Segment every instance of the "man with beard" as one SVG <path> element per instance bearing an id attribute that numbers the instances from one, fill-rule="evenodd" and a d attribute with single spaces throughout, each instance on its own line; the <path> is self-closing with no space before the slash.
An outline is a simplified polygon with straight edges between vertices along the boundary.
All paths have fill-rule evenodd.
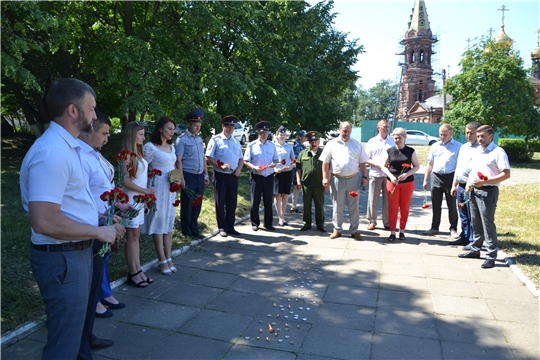
<path id="1" fill-rule="evenodd" d="M 307 138 L 311 147 L 300 152 L 297 158 L 296 168 L 297 186 L 302 187 L 303 195 L 303 202 L 304 206 L 303 219 L 304 224 L 300 231 L 310 230 L 312 222 L 311 205 L 313 200 L 315 206 L 316 228 L 321 232 L 326 232 L 324 225 L 324 194 L 325 190 L 322 184 L 322 162 L 318 161 L 323 150 L 319 149 L 321 133 L 316 131 L 311 131 L 307 133 Z"/>
<path id="2" fill-rule="evenodd" d="M 241 146 L 238 140 L 232 136 L 235 128 L 235 124 L 240 120 L 232 114 L 221 119 L 222 125 L 222 133 L 212 137 L 208 144 L 206 152 L 206 161 L 214 167 L 214 173 L 213 180 L 216 215 L 220 236 L 225 237 L 229 234 L 234 235 L 241 234 L 234 229 L 235 218 L 235 213 L 237 205 L 238 185 L 238 181 L 243 165 L 243 156 Z"/>
<path id="3" fill-rule="evenodd" d="M 42 357 L 50 359 L 75 359 L 80 349 L 90 290 L 92 271 L 92 241 L 112 244 L 124 234 L 125 230 L 121 225 L 99 226 L 98 210 L 90 190 L 87 177 L 80 160 L 80 145 L 76 138 L 83 132 L 91 132 L 91 125 L 95 117 L 95 93 L 89 85 L 77 79 L 61 79 L 53 83 L 46 95 L 47 110 L 52 121 L 43 135 L 35 141 L 23 160 L 20 173 L 20 183 L 22 203 L 29 216 L 32 233 L 30 261 L 32 270 L 45 304 L 48 334 Z"/>

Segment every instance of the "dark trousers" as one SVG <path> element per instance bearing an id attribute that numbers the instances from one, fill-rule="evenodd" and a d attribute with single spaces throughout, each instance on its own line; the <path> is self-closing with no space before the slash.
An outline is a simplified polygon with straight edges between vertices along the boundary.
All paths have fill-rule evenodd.
<path id="1" fill-rule="evenodd" d="M 213 181 L 216 216 L 218 227 L 221 230 L 228 232 L 234 230 L 235 217 L 235 213 L 237 206 L 238 182 L 238 178 L 232 174 L 227 174 L 218 172 L 214 172 Z"/>
<path id="2" fill-rule="evenodd" d="M 473 241 L 473 234 L 471 217 L 470 206 L 470 201 L 468 201 L 470 195 L 466 191 L 465 184 L 459 184 L 457 191 L 457 202 L 460 203 L 467 201 L 464 205 L 460 207 L 458 207 L 458 211 L 461 222 L 462 231 L 460 235 L 460 240 L 465 240 L 471 242 Z"/>
<path id="3" fill-rule="evenodd" d="M 57 252 L 45 252 L 31 248 L 30 261 L 33 274 L 39 287 L 41 295 L 45 304 L 47 334 L 47 342 L 42 353 L 42 359 L 75 359 L 81 346 L 81 342 L 90 289 L 92 272 L 92 249 Z M 93 302 L 94 311 L 97 303 Z"/>
<path id="4" fill-rule="evenodd" d="M 451 191 L 454 173 L 442 174 L 444 175 L 433 173 L 432 176 L 432 185 L 431 194 L 433 210 L 431 229 L 438 230 L 440 225 L 442 209 L 442 200 L 444 195 L 448 209 L 448 214 L 450 225 L 450 230 L 457 230 L 458 217 L 457 208 L 456 197 L 451 195 Z"/>
<path id="5" fill-rule="evenodd" d="M 471 195 L 471 215 L 474 237 L 474 241 L 471 246 L 471 251 L 479 252 L 485 241 L 487 250 L 486 259 L 496 259 L 497 255 L 498 245 L 497 235 L 495 221 L 495 212 L 499 194 L 499 188 L 496 186 L 484 186 L 473 191 Z"/>
<path id="6" fill-rule="evenodd" d="M 320 186 L 306 186 L 302 185 L 303 197 L 303 203 L 304 207 L 303 212 L 303 221 L 305 225 L 311 226 L 312 222 L 312 202 L 314 202 L 315 210 L 316 225 L 319 229 L 324 227 L 324 187 Z"/>
<path id="7" fill-rule="evenodd" d="M 92 245 L 93 261 L 93 266 L 91 284 L 85 321 L 83 329 L 81 344 L 77 358 L 79 360 L 84 360 L 93 359 L 90 348 L 90 344 L 97 338 L 92 333 L 95 319 L 96 307 L 101 289 L 103 277 L 105 259 L 98 254 L 104 243 L 94 240 Z"/>
<path id="8" fill-rule="evenodd" d="M 263 199 L 264 213 L 264 227 L 271 227 L 273 220 L 272 204 L 274 184 L 274 176 L 272 175 L 265 177 L 261 175 L 251 174 L 250 181 L 251 206 L 250 215 L 252 226 L 259 226 L 260 224 L 259 210 L 261 195 Z"/>
<path id="9" fill-rule="evenodd" d="M 200 237 L 198 225 L 198 218 L 202 207 L 202 203 L 195 207 L 191 206 L 194 199 L 190 199 L 185 191 L 181 191 L 181 229 L 183 235 L 193 237 Z M 186 186 L 198 195 L 204 194 L 204 173 L 196 174 L 189 173 L 184 171 L 183 174 L 186 184 Z"/>

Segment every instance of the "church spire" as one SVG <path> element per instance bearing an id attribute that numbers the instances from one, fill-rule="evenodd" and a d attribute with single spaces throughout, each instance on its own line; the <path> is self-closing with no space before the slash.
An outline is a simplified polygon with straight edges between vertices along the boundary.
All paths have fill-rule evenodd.
<path id="1" fill-rule="evenodd" d="M 409 27 L 406 37 L 422 35 L 431 35 L 430 22 L 429 24 L 428 16 L 424 0 L 416 0 L 411 17 L 411 22 L 409 23 Z"/>

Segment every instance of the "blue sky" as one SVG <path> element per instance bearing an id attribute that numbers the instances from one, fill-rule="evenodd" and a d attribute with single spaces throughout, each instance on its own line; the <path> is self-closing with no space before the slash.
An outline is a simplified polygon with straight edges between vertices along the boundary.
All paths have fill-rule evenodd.
<path id="1" fill-rule="evenodd" d="M 493 28 L 493 37 L 498 36 L 501 30 L 502 12 L 497 10 L 504 4 L 509 11 L 505 11 L 505 33 L 516 42 L 513 47 L 519 51 L 525 67 L 531 67 L 530 53 L 537 47 L 538 36 L 537 32 L 540 28 L 540 0 L 518 1 L 456 1 L 424 0 L 432 31 L 439 39 L 433 64 L 436 73 L 445 68 L 450 76 L 459 72 L 459 62 L 463 53 L 467 47 L 467 39 L 471 38 L 473 44 L 476 38 L 489 35 L 488 29 Z M 365 53 L 360 55 L 354 68 L 362 78 L 357 83 L 368 89 L 383 79 L 390 79 L 398 83 L 400 71 L 397 65 L 403 58 L 394 54 L 401 52 L 398 42 L 404 37 L 415 0 L 382 0 L 378 1 L 360 0 L 335 0 L 333 13 L 337 13 L 333 27 L 348 34 L 349 39 L 358 39 L 358 43 L 364 45 Z M 441 76 L 435 76 L 439 86 L 441 85 Z M 307 1 L 312 5 L 318 2 L 314 0 Z"/>

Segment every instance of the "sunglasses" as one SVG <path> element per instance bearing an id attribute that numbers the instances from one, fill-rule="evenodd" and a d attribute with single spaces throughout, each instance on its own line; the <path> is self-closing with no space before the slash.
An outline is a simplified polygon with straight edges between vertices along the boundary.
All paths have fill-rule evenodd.
<path id="1" fill-rule="evenodd" d="M 311 142 L 315 142 L 320 139 L 309 139 L 311 140 L 307 140 L 311 143 Z"/>
<path id="2" fill-rule="evenodd" d="M 135 124 L 139 126 L 145 126 L 145 122 L 134 121 Z"/>

